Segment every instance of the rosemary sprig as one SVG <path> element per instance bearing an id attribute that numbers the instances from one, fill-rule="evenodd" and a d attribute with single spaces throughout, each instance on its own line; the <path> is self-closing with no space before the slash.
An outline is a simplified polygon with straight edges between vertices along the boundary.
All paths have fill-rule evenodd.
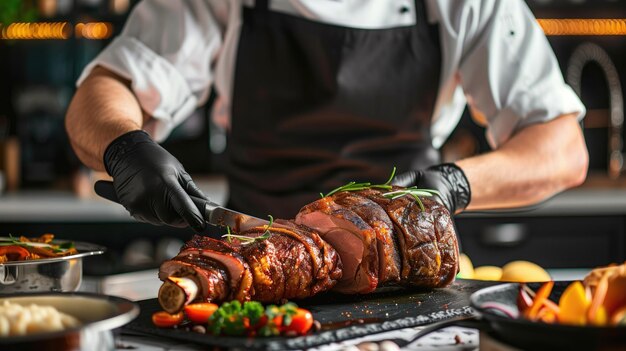
<path id="1" fill-rule="evenodd" d="M 425 208 L 419 196 L 429 197 L 434 195 L 441 196 L 440 192 L 436 190 L 430 189 L 421 189 L 414 186 L 411 187 L 402 189 L 388 192 L 381 194 L 385 197 L 393 200 L 408 195 L 414 197 L 419 206 L 422 211 L 425 211 Z"/>
<path id="2" fill-rule="evenodd" d="M 378 189 L 389 190 L 381 195 L 392 200 L 408 195 L 413 197 L 419 205 L 421 210 L 425 212 L 425 208 L 419 196 L 429 197 L 434 195 L 441 196 L 439 191 L 431 189 L 422 189 L 415 186 L 397 190 L 391 191 L 393 188 L 391 184 L 396 172 L 396 167 L 393 167 L 391 174 L 387 181 L 383 184 L 372 184 L 368 182 L 359 183 L 353 182 L 348 183 L 333 190 L 326 194 L 320 193 L 321 197 L 327 197 L 342 191 L 357 191 L 369 189 Z"/>
<path id="3" fill-rule="evenodd" d="M 387 181 L 383 184 L 372 184 L 368 182 L 357 183 L 353 181 L 337 188 L 331 191 L 325 195 L 320 192 L 321 198 L 330 196 L 338 192 L 345 191 L 357 191 L 369 189 L 379 189 L 390 190 L 392 189 L 391 182 L 395 176 L 396 171 L 396 167 L 394 167 L 390 176 Z"/>
<path id="4" fill-rule="evenodd" d="M 241 241 L 242 245 L 246 245 L 265 240 L 269 238 L 271 234 L 269 230 L 272 226 L 274 221 L 273 216 L 269 215 L 269 220 L 270 218 L 269 224 L 265 225 L 265 230 L 263 234 L 259 236 L 255 237 L 251 237 L 247 236 L 232 234 L 230 231 L 230 227 L 227 227 L 227 234 L 221 236 L 225 238 L 230 244 L 232 241 L 232 239 L 237 239 Z"/>

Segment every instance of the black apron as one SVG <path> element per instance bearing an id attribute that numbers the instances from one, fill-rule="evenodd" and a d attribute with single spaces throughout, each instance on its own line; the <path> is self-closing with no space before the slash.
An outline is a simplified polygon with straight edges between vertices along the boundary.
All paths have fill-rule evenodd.
<path id="1" fill-rule="evenodd" d="M 268 1 L 257 0 L 254 8 L 243 7 L 243 19 L 236 63 L 231 118 L 231 131 L 228 137 L 230 208 L 258 216 L 272 215 L 276 218 L 293 218 L 302 206 L 320 197 L 320 192 L 327 192 L 350 181 L 385 182 L 395 165 L 399 172 L 423 168 L 440 162 L 439 153 L 431 146 L 430 123 L 439 86 L 441 58 L 437 25 L 428 25 L 424 1 L 416 0 L 416 24 L 388 29 L 356 29 L 317 22 L 287 14 L 268 11 Z"/>

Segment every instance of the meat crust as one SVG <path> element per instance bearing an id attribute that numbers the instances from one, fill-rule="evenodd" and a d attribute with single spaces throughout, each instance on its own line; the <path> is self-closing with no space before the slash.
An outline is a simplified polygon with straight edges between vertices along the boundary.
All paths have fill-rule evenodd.
<path id="1" fill-rule="evenodd" d="M 253 238 L 269 233 L 269 237 L 262 240 L 219 240 L 196 235 L 183 245 L 179 254 L 161 265 L 159 278 L 165 282 L 170 277 L 189 277 L 198 285 L 199 293 L 197 300 L 219 302 L 233 299 L 243 301 L 252 299 L 267 303 L 276 303 L 289 299 L 303 299 L 325 291 L 333 290 L 344 293 L 367 293 L 384 284 L 399 284 L 404 286 L 433 288 L 446 286 L 453 281 L 458 271 L 458 244 L 453 221 L 445 206 L 429 198 L 421 198 L 424 210 L 411 195 L 389 200 L 378 188 L 352 192 L 341 192 L 322 198 L 303 207 L 294 220 L 276 220 L 271 227 L 253 227 L 237 235 Z"/>

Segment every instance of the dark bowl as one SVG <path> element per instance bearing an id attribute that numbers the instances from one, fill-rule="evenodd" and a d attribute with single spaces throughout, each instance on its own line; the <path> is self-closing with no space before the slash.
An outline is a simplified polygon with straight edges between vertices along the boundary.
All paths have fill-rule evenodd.
<path id="1" fill-rule="evenodd" d="M 482 289 L 471 295 L 470 300 L 471 305 L 478 313 L 485 324 L 486 331 L 495 338 L 510 345 L 527 350 L 626 350 L 626 326 L 601 327 L 597 326 L 579 326 L 560 324 L 551 324 L 530 321 L 521 317 L 514 319 L 506 317 L 491 309 L 483 308 L 484 303 L 495 302 L 503 304 L 517 311 L 517 297 L 520 285 L 516 283 L 508 283 Z M 572 282 L 568 281 L 560 281 L 555 283 L 550 299 L 557 302 L 564 290 Z M 535 291 L 540 285 L 540 283 L 528 284 Z"/>

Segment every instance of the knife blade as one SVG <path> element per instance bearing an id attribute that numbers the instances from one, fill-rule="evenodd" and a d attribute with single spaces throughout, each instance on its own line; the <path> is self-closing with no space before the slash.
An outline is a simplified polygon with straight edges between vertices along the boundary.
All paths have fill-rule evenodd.
<path id="1" fill-rule="evenodd" d="M 206 222 L 212 225 L 224 227 L 229 227 L 235 232 L 239 232 L 257 226 L 269 225 L 269 221 L 241 213 L 224 207 L 205 199 L 189 195 L 190 197 L 203 215 Z M 102 197 L 113 202 L 120 203 L 114 188 L 113 183 L 109 181 L 99 180 L 94 184 L 94 189 L 97 194 Z"/>

